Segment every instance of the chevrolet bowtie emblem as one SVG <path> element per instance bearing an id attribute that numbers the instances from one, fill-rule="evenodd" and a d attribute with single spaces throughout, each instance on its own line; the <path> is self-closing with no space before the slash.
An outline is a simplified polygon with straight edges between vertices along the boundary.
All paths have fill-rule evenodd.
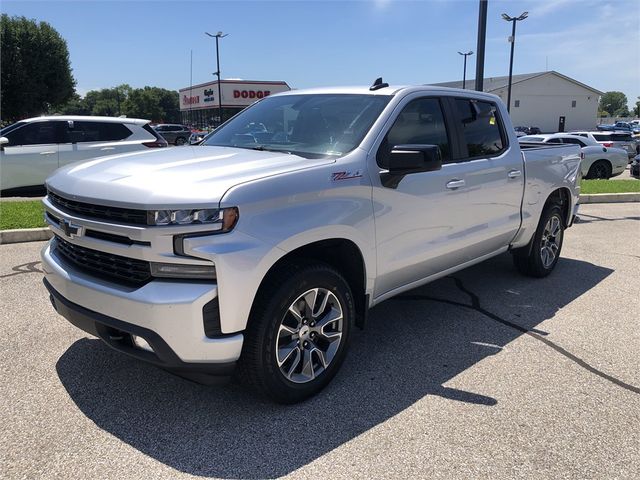
<path id="1" fill-rule="evenodd" d="M 63 231 L 66 236 L 70 238 L 79 237 L 84 234 L 84 226 L 74 224 L 68 220 L 62 219 L 60 222 L 60 227 Z"/>

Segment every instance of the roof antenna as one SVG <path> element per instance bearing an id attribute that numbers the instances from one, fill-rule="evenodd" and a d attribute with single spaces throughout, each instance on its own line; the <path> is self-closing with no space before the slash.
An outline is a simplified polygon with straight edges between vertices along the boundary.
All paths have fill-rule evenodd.
<path id="1" fill-rule="evenodd" d="M 384 83 L 382 77 L 380 77 L 375 80 L 373 84 L 369 89 L 370 91 L 374 91 L 379 89 L 388 87 L 389 85 L 388 83 Z"/>

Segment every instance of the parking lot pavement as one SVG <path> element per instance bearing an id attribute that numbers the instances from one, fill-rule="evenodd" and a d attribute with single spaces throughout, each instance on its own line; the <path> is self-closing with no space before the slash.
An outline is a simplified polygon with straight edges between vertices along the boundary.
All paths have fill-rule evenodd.
<path id="1" fill-rule="evenodd" d="M 76 329 L 52 311 L 41 281 L 38 252 L 42 244 L 0 245 L 0 293 L 2 368 L 0 423 L 0 469 L 4 478 L 172 478 L 200 477 L 245 478 L 494 478 L 640 478 L 640 301 L 638 293 L 640 207 L 637 203 L 582 206 L 580 222 L 567 231 L 561 262 L 550 277 L 537 280 L 518 276 L 506 254 L 383 303 L 372 311 L 367 329 L 354 335 L 349 356 L 336 380 L 316 398 L 295 406 L 278 406 L 249 395 L 241 386 L 205 387 L 176 377 L 115 352 Z"/>

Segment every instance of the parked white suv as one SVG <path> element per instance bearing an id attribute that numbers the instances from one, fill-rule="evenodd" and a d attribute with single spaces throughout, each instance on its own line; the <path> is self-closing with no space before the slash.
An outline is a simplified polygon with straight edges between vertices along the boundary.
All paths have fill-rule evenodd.
<path id="1" fill-rule="evenodd" d="M 167 142 L 148 125 L 150 121 L 141 119 L 85 116 L 50 116 L 32 118 L 20 121 L 0 130 L 0 191 L 6 194 L 13 190 L 41 186 L 49 175 L 59 167 L 75 162 L 108 155 L 120 154 L 157 147 L 167 147 Z"/>

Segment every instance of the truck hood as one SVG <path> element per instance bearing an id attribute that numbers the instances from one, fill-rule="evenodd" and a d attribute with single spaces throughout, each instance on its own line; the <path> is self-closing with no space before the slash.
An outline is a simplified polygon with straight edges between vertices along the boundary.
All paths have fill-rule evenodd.
<path id="1" fill-rule="evenodd" d="M 155 208 L 206 207 L 219 202 L 226 191 L 236 185 L 266 177 L 335 162 L 332 158 L 310 159 L 291 154 L 226 147 L 197 146 L 193 147 L 176 147 L 102 157 L 69 165 L 54 172 L 46 181 L 49 189 L 70 199 L 129 208 L 151 209 Z"/>

